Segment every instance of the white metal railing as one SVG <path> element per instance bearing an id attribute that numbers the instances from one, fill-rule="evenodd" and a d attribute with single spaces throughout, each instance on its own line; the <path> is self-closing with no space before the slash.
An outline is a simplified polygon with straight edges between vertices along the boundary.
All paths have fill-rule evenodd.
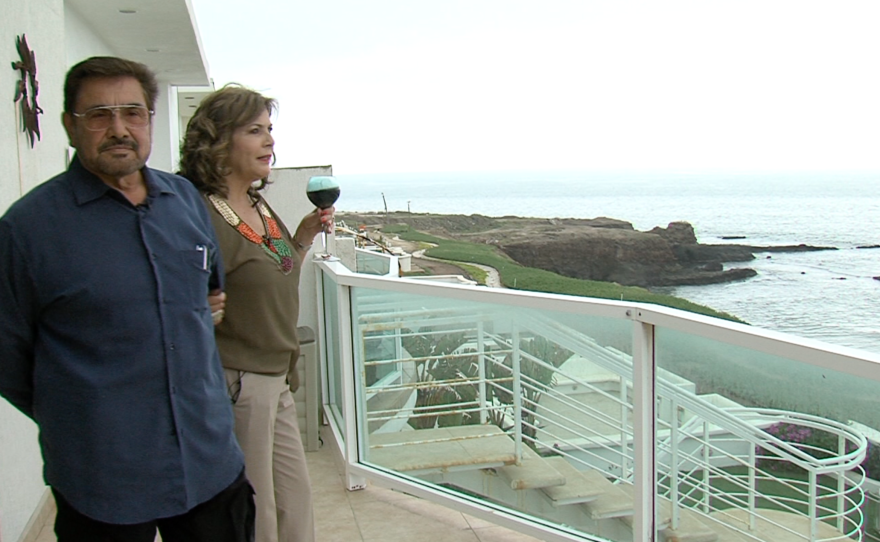
<path id="1" fill-rule="evenodd" d="M 520 513 L 542 516 L 526 506 L 523 494 L 500 510 L 486 503 L 503 501 L 503 497 L 488 495 L 485 503 L 421 485 L 420 480 L 369 464 L 371 435 L 419 427 L 496 423 L 512 438 L 515 463 L 522 462 L 528 448 L 541 455 L 560 455 L 581 469 L 596 469 L 614 483 L 635 486 L 631 540 L 653 540 L 658 531 L 681 529 L 683 512 L 696 513 L 708 523 L 721 524 L 757 541 L 763 528 L 808 541 L 860 539 L 863 473 L 859 467 L 867 446 L 864 436 L 845 424 L 821 417 L 772 409 L 717 405 L 693 392 L 682 379 L 655 366 L 652 341 L 639 332 L 660 325 L 735 344 L 788 355 L 792 359 L 878 380 L 877 360 L 869 356 L 807 346 L 791 338 L 665 308 L 604 301 L 359 276 L 331 263 L 320 265 L 341 299 L 348 299 L 346 306 L 324 307 L 322 327 L 348 325 L 337 333 L 350 335 L 351 351 L 342 350 L 325 370 L 325 378 L 333 381 L 334 365 L 357 367 L 351 382 L 336 381 L 345 391 L 343 405 L 327 405 L 357 419 L 335 428 L 348 443 L 344 454 L 351 470 L 466 510 L 517 524 L 521 529 L 556 540 L 572 540 L 602 532 L 562 527 L 560 519 L 544 514 L 556 529 L 522 517 Z M 632 357 L 546 315 L 546 311 L 634 321 Z M 836 446 L 823 448 L 793 443 L 767 431 L 780 423 L 833 435 Z M 544 359 L 533 347 L 540 340 L 596 368 L 596 375 L 586 377 L 561 370 L 558 360 Z M 405 439 L 376 446 L 384 449 L 486 436 Z M 668 503 L 668 517 L 647 517 L 663 503 Z M 779 474 L 779 465 L 799 471 L 800 477 Z M 802 517 L 806 528 L 791 527 L 791 517 Z M 566 393 L 559 382 L 578 389 L 578 393 Z M 338 312 L 351 312 L 347 318 L 326 318 Z M 771 484 L 781 491 L 762 491 Z M 435 307 L 425 299 L 443 301 Z M 431 480 L 430 468 L 421 480 Z"/>

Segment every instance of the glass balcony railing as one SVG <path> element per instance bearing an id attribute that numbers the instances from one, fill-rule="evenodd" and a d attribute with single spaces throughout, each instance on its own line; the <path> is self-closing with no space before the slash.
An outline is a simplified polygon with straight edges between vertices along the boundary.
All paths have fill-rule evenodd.
<path id="1" fill-rule="evenodd" d="M 383 276 L 391 275 L 398 276 L 398 257 L 378 252 L 358 248 L 356 251 L 356 263 L 358 273 Z"/>
<path id="2" fill-rule="evenodd" d="M 657 306 L 353 274 L 338 263 L 320 263 L 321 331 L 325 381 L 324 406 L 345 458 L 350 488 L 360 487 L 366 478 L 547 540 L 674 541 L 819 541 L 872 539 L 866 518 L 866 465 L 871 476 L 865 428 L 880 427 L 874 398 L 880 378 L 880 357 Z"/>

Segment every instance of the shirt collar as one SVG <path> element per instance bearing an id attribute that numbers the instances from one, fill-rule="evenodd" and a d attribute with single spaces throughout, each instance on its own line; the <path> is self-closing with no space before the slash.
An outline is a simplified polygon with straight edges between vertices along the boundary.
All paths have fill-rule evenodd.
<path id="1" fill-rule="evenodd" d="M 113 189 L 91 172 L 86 169 L 75 155 L 71 162 L 68 171 L 77 205 L 83 205 L 100 198 Z M 142 171 L 147 187 L 148 199 L 152 199 L 158 195 L 172 194 L 176 193 L 166 179 L 154 173 L 149 167 L 143 167 Z"/>

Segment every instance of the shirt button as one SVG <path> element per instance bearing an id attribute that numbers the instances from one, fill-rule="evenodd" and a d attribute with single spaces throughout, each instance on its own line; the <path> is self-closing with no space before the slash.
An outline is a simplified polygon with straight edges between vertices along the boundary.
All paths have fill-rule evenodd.
<path id="1" fill-rule="evenodd" d="M 172 343 L 169 345 L 169 349 L 172 351 L 176 350 L 175 349 L 175 345 L 176 344 Z"/>
<path id="2" fill-rule="evenodd" d="M 153 260 L 157 260 L 158 258 L 157 254 L 155 253 L 151 253 L 151 257 Z"/>

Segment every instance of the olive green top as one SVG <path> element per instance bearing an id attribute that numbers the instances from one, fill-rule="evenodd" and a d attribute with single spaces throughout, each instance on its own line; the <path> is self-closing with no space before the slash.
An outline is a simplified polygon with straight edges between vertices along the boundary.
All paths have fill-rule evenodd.
<path id="1" fill-rule="evenodd" d="M 275 375 L 287 374 L 299 357 L 299 344 L 296 331 L 299 308 L 299 280 L 302 261 L 288 230 L 273 210 L 266 205 L 281 231 L 281 237 L 291 249 L 292 267 L 286 274 L 279 263 L 269 255 L 264 247 L 248 239 L 222 216 L 210 201 L 205 199 L 217 235 L 224 264 L 226 301 L 224 319 L 214 329 L 222 363 L 225 368 L 257 373 Z"/>

